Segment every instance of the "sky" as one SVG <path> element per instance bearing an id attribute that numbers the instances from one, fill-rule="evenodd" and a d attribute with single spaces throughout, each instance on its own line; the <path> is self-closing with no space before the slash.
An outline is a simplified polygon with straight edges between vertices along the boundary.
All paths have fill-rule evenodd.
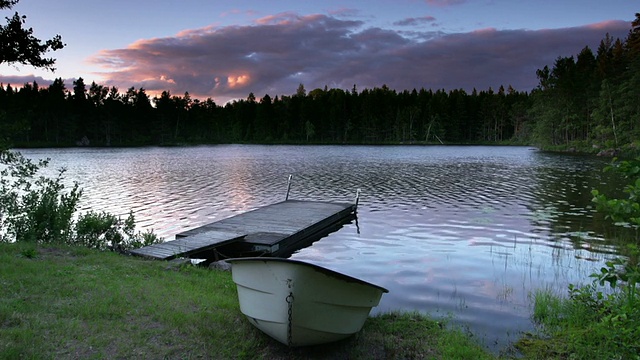
<path id="1" fill-rule="evenodd" d="M 463 89 L 468 91 L 511 86 L 520 91 L 530 91 L 537 86 L 536 70 L 552 64 L 557 57 L 576 55 L 587 45 L 595 52 L 606 33 L 624 40 L 640 7 L 636 0 L 380 0 L 357 1 L 335 0 L 312 1 L 290 0 L 253 1 L 189 0 L 159 2 L 147 0 L 21 0 L 13 9 L 0 11 L 2 17 L 12 16 L 15 11 L 27 16 L 26 26 L 34 28 L 34 35 L 43 40 L 60 33 L 66 48 L 46 55 L 57 59 L 55 72 L 24 66 L 0 64 L 0 84 L 16 86 L 35 81 L 41 86 L 47 86 L 56 78 L 63 78 L 67 89 L 73 89 L 73 81 L 81 77 L 88 86 L 91 82 L 125 91 L 130 87 L 143 88 L 153 97 L 165 90 L 180 97 L 187 91 L 193 99 L 211 98 L 219 105 L 235 99 L 246 99 L 251 92 L 255 97 L 293 95 L 301 83 L 308 92 L 316 88 L 369 89 L 385 85 L 398 91 L 417 89 Z"/>

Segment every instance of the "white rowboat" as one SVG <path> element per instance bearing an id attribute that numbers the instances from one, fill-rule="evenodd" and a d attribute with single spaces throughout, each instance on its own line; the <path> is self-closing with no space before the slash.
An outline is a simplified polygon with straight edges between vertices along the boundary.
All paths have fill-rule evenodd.
<path id="1" fill-rule="evenodd" d="M 388 293 L 387 289 L 319 266 L 300 261 L 278 258 L 239 258 L 225 260 L 232 264 L 232 276 L 237 288 L 241 311 L 253 325 L 275 339 L 288 346 L 303 346 L 320 344 L 343 339 L 359 331 L 367 318 L 372 307 L 377 306 L 383 293 Z"/>

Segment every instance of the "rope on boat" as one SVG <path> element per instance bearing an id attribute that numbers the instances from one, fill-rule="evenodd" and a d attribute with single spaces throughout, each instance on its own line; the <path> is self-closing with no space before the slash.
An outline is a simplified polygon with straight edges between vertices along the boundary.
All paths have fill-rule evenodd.
<path id="1" fill-rule="evenodd" d="M 289 295 L 284 299 L 287 303 L 288 309 L 288 314 L 287 337 L 287 344 L 288 346 L 292 346 L 292 307 L 294 299 L 293 293 L 291 289 L 292 287 L 292 279 L 287 279 L 287 284 L 290 290 L 290 291 Z"/>

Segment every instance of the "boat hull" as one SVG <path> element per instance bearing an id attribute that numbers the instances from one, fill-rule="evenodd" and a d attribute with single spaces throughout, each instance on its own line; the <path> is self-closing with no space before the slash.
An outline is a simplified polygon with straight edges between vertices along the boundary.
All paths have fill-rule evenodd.
<path id="1" fill-rule="evenodd" d="M 382 287 L 318 266 L 300 261 L 277 258 L 240 258 L 226 260 L 232 264 L 232 275 L 237 288 L 241 311 L 253 325 L 280 342 L 290 346 L 303 346 L 320 344 L 340 340 L 352 335 L 361 329 L 369 314 L 372 307 L 377 306 L 383 293 L 388 291 Z"/>

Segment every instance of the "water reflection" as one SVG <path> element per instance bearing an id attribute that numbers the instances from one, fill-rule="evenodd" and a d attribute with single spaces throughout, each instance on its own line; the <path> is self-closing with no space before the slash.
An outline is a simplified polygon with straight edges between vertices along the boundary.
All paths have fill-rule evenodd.
<path id="1" fill-rule="evenodd" d="M 316 200 L 353 201 L 356 189 L 361 189 L 358 220 L 293 255 L 296 259 L 308 261 L 376 283 L 389 289 L 376 311 L 399 309 L 423 311 L 442 316 L 454 315 L 458 322 L 468 327 L 488 345 L 498 349 L 517 337 L 518 331 L 530 329 L 530 292 L 539 287 L 565 292 L 567 284 L 585 281 L 588 275 L 616 250 L 603 239 L 606 224 L 592 209 L 590 189 L 614 183 L 600 171 L 606 160 L 546 154 L 520 147 L 289 146 L 251 146 L 226 145 L 183 148 L 27 150 L 24 154 L 32 157 L 52 157 L 52 167 L 67 166 L 69 180 L 79 180 L 85 190 L 83 209 L 103 210 L 124 215 L 132 208 L 142 228 L 151 228 L 170 240 L 174 234 L 222 218 L 284 199 L 288 174 L 294 174 L 290 198 Z"/>

